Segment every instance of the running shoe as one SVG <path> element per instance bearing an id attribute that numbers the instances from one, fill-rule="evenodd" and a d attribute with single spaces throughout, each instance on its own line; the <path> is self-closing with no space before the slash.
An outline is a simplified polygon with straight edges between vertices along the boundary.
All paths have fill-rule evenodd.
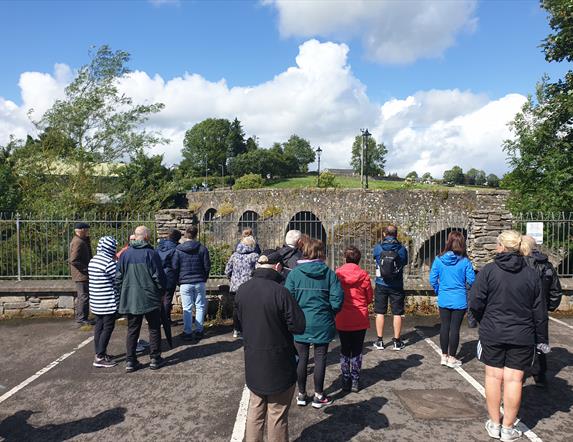
<path id="1" fill-rule="evenodd" d="M 165 360 L 160 356 L 156 357 L 151 360 L 149 368 L 152 370 L 156 370 L 160 368 L 165 364 Z"/>
<path id="2" fill-rule="evenodd" d="M 446 365 L 450 368 L 455 368 L 460 367 L 462 366 L 462 362 L 454 357 L 453 356 L 449 356 L 447 359 L 447 361 Z"/>
<path id="3" fill-rule="evenodd" d="M 489 436 L 496 439 L 500 439 L 501 429 L 501 424 L 495 424 L 492 420 L 488 419 L 485 424 L 485 427 L 487 431 Z"/>
<path id="4" fill-rule="evenodd" d="M 109 368 L 113 367 L 117 365 L 117 362 L 114 361 L 106 355 L 102 357 L 95 356 L 93 364 L 94 367 L 101 368 Z"/>
<path id="5" fill-rule="evenodd" d="M 127 373 L 131 373 L 136 371 L 140 369 L 142 366 L 137 359 L 133 361 L 127 361 L 126 366 L 126 371 Z"/>
<path id="6" fill-rule="evenodd" d="M 397 351 L 398 351 L 402 350 L 405 346 L 404 342 L 398 339 L 399 340 L 394 339 L 393 341 L 393 345 L 392 350 Z"/>
<path id="7" fill-rule="evenodd" d="M 319 396 L 319 395 L 315 393 L 312 403 L 312 407 L 319 409 L 325 406 L 329 405 L 333 402 L 332 399 L 327 396 L 323 394 Z"/>
<path id="8" fill-rule="evenodd" d="M 351 378 L 344 378 L 343 376 L 342 383 L 342 391 L 349 392 L 351 391 L 352 383 L 352 382 Z"/>
<path id="9" fill-rule="evenodd" d="M 500 436 L 500 440 L 504 442 L 508 442 L 516 440 L 522 437 L 523 433 L 522 431 L 518 430 L 514 426 L 510 428 L 506 428 L 502 426 Z"/>
<path id="10" fill-rule="evenodd" d="M 373 347 L 378 350 L 384 350 L 385 346 L 382 340 L 378 340 L 373 343 Z"/>
<path id="11" fill-rule="evenodd" d="M 353 393 L 357 393 L 360 391 L 360 387 L 358 379 L 354 379 L 353 381 L 352 379 L 351 390 Z"/>
<path id="12" fill-rule="evenodd" d="M 441 360 L 440 364 L 443 366 L 447 366 L 447 357 L 448 359 L 447 355 L 443 355 L 441 356 Z"/>
<path id="13" fill-rule="evenodd" d="M 236 330 L 234 330 L 233 333 L 233 338 L 237 338 L 237 339 L 242 337 L 242 333 L 240 331 Z"/>
<path id="14" fill-rule="evenodd" d="M 297 398 L 297 405 L 300 406 L 306 406 L 307 404 L 307 397 L 305 393 L 298 393 Z"/>

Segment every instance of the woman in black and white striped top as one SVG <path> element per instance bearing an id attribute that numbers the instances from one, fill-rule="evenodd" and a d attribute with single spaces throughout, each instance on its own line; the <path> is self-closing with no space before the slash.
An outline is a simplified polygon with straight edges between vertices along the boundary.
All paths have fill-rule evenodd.
<path id="1" fill-rule="evenodd" d="M 88 267 L 89 281 L 89 297 L 90 309 L 96 318 L 94 330 L 95 355 L 93 366 L 98 367 L 112 367 L 117 364 L 106 352 L 111 335 L 114 329 L 119 300 L 119 295 L 116 290 L 115 285 L 116 262 L 115 257 L 117 242 L 112 236 L 105 236 L 99 239 L 96 254 L 90 262 Z"/>

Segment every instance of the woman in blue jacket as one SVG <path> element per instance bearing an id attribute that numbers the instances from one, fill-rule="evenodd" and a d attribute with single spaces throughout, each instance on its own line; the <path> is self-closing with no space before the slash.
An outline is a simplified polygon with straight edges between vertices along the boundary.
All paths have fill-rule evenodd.
<path id="1" fill-rule="evenodd" d="M 458 348 L 460 327 L 467 308 L 467 298 L 466 294 L 467 286 L 471 287 L 475 279 L 475 273 L 471 263 L 467 256 L 465 239 L 461 231 L 451 231 L 448 236 L 447 243 L 442 253 L 434 260 L 430 274 L 430 282 L 438 297 L 438 304 L 441 322 L 440 335 L 440 342 L 442 353 L 441 364 L 453 368 L 461 366 L 461 361 L 455 357 Z"/>

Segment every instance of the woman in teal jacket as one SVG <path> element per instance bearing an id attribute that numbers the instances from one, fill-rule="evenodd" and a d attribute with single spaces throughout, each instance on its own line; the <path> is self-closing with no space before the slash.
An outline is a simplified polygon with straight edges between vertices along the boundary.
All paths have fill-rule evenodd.
<path id="1" fill-rule="evenodd" d="M 475 273 L 471 263 L 467 256 L 465 239 L 461 231 L 453 231 L 449 233 L 445 249 L 434 261 L 430 273 L 430 282 L 438 297 L 438 304 L 441 322 L 440 341 L 442 352 L 441 364 L 453 368 L 461 366 L 461 362 L 455 356 L 458 348 L 460 327 L 467 308 L 467 287 L 471 287 L 475 279 Z"/>
<path id="2" fill-rule="evenodd" d="M 320 408 L 333 402 L 323 392 L 328 346 L 335 336 L 335 316 L 343 306 L 344 293 L 334 271 L 327 267 L 324 261 L 325 257 L 324 244 L 318 240 L 311 240 L 303 247 L 303 258 L 289 274 L 284 286 L 290 291 L 305 314 L 306 324 L 305 332 L 294 336 L 295 344 L 299 357 L 297 368 L 298 388 L 297 404 L 303 406 L 307 404 L 306 386 L 307 370 L 310 344 L 314 345 L 314 381 L 315 393 L 312 402 L 313 407 Z"/>

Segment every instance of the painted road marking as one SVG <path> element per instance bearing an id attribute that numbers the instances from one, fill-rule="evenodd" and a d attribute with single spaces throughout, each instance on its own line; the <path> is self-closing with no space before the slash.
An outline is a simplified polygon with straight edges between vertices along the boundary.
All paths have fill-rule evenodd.
<path id="1" fill-rule="evenodd" d="M 562 325 L 571 329 L 573 329 L 573 326 L 570 325 L 565 322 L 555 318 L 549 316 L 549 320 L 551 320 Z"/>
<path id="2" fill-rule="evenodd" d="M 245 433 L 246 427 L 246 423 L 247 413 L 249 402 L 250 396 L 250 392 L 246 385 L 243 390 L 241 399 L 234 426 L 233 431 L 231 438 L 231 442 L 239 442 L 243 441 Z"/>
<path id="3" fill-rule="evenodd" d="M 77 351 L 88 344 L 94 340 L 93 335 L 82 342 L 77 346 L 70 352 L 64 354 L 57 359 L 28 378 L 24 381 L 1 396 L 0 397 L 0 403 L 5 401 L 38 378 L 55 367 L 63 361 L 72 355 Z"/>
<path id="4" fill-rule="evenodd" d="M 485 398 L 485 389 L 479 382 L 463 369 L 460 367 L 456 367 L 455 370 L 457 372 L 467 381 Z M 542 442 L 542 440 L 530 429 L 526 426 L 523 422 L 519 421 L 516 426 L 516 428 L 523 432 L 526 437 L 533 442 Z M 421 332 L 417 331 L 420 337 L 441 357 L 442 353 L 440 348 L 430 339 L 424 336 Z"/>

